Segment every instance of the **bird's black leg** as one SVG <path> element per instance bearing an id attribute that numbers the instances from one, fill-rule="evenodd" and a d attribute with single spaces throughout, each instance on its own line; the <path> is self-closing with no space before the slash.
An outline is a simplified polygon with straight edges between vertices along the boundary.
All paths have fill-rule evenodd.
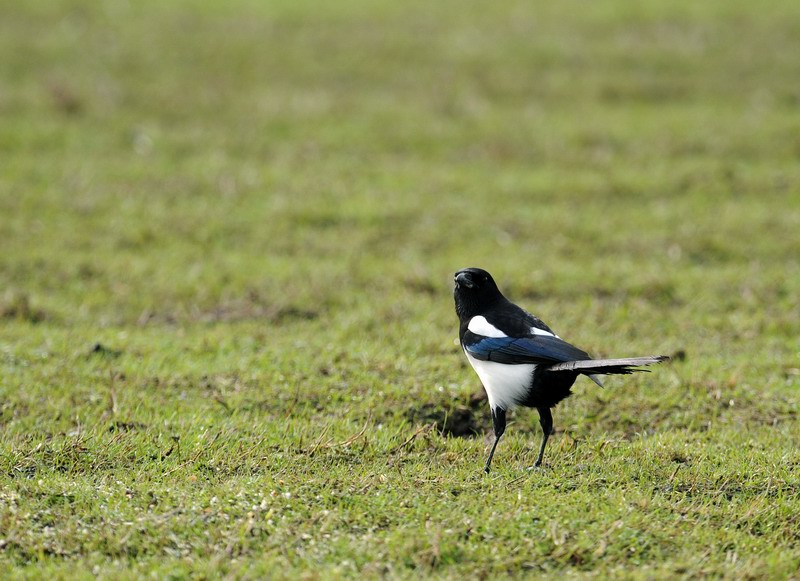
<path id="1" fill-rule="evenodd" d="M 491 462 L 500 438 L 504 433 L 506 426 L 506 417 L 505 410 L 498 408 L 492 408 L 492 418 L 495 438 L 485 465 L 484 471 L 488 474 L 490 471 Z"/>
<path id="2" fill-rule="evenodd" d="M 550 408 L 544 407 L 540 408 L 536 408 L 540 416 L 540 422 L 543 432 L 543 440 L 538 457 L 534 465 L 535 467 L 539 467 L 542 462 L 544 453 L 548 439 L 553 430 L 553 420 Z"/>

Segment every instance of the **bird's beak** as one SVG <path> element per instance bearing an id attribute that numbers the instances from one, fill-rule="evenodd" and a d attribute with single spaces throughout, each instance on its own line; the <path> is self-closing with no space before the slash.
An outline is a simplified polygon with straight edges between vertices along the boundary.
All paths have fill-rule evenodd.
<path id="1" fill-rule="evenodd" d="M 455 286 L 458 287 L 463 286 L 467 288 L 471 288 L 475 286 L 472 281 L 466 273 L 461 272 L 456 274 L 455 279 Z"/>

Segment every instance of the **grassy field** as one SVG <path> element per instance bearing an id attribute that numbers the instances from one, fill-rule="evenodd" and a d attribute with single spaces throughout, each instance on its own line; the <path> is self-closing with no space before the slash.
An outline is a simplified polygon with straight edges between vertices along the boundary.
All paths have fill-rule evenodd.
<path id="1" fill-rule="evenodd" d="M 795 1 L 534 2 L 202 1 L 0 0 L 0 578 L 335 578 L 672 577 L 799 578 L 800 536 L 800 8 Z M 489 406 L 473 399 L 481 387 L 458 347 L 451 274 L 465 265 L 488 268 L 509 296 L 543 318 L 559 334 L 597 356 L 678 355 L 649 374 L 607 380 L 604 391 L 585 379 L 554 413 L 556 428 L 542 469 L 528 472 L 541 438 L 535 411 L 515 411 L 488 477 L 481 472 L 490 434 Z"/>

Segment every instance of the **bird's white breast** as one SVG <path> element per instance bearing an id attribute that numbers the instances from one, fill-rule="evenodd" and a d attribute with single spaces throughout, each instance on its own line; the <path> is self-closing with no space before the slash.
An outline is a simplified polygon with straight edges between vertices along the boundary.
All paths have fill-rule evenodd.
<path id="1" fill-rule="evenodd" d="M 465 350 L 469 362 L 479 377 L 487 393 L 491 409 L 498 407 L 507 410 L 521 403 L 526 397 L 531 386 L 533 373 L 536 368 L 536 364 L 524 364 L 512 365 L 476 359 Z"/>

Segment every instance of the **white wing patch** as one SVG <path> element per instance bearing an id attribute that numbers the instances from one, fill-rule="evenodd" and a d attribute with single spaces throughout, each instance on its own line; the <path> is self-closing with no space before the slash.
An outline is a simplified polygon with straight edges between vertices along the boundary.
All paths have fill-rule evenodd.
<path id="1" fill-rule="evenodd" d="M 495 362 L 478 360 L 464 350 L 469 362 L 479 377 L 487 393 L 490 406 L 493 410 L 498 407 L 507 410 L 516 406 L 526 399 L 528 393 L 532 383 L 533 375 L 536 365 L 531 364 L 508 365 Z"/>
<path id="2" fill-rule="evenodd" d="M 531 327 L 530 331 L 532 335 L 541 335 L 555 337 L 559 337 L 553 333 L 547 331 L 536 327 Z"/>
<path id="3" fill-rule="evenodd" d="M 470 321 L 468 325 L 468 330 L 477 335 L 494 338 L 500 338 L 507 337 L 507 335 L 489 323 L 485 317 L 481 316 L 475 316 Z"/>
<path id="4" fill-rule="evenodd" d="M 509 336 L 493 325 L 483 316 L 478 315 L 472 318 L 468 325 L 468 330 L 477 335 L 493 338 L 503 338 Z M 549 336 L 559 338 L 557 334 L 535 327 L 530 327 L 530 334 L 534 336 L 537 335 Z"/>

